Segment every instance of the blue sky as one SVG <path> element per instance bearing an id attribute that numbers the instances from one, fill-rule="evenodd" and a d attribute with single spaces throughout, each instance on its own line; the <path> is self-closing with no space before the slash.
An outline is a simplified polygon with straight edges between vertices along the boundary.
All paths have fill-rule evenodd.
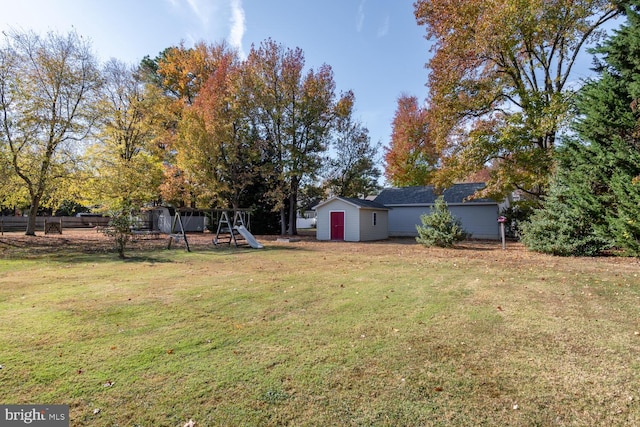
<path id="1" fill-rule="evenodd" d="M 50 30 L 66 33 L 73 28 L 81 35 L 90 39 L 98 57 L 103 61 L 113 57 L 136 64 L 146 55 L 154 57 L 161 51 L 182 41 L 188 46 L 202 40 L 213 43 L 225 39 L 245 53 L 268 37 L 290 48 L 300 47 L 304 51 L 307 68 L 317 68 L 324 63 L 332 66 L 338 91 L 353 90 L 356 96 L 356 116 L 369 129 L 372 142 L 381 141 L 386 147 L 390 139 L 392 121 L 398 96 L 407 93 L 425 99 L 427 72 L 424 66 L 429 56 L 429 43 L 423 38 L 424 30 L 415 23 L 412 0 L 112 0 L 0 0 L 0 29 L 33 30 L 41 35 Z"/>

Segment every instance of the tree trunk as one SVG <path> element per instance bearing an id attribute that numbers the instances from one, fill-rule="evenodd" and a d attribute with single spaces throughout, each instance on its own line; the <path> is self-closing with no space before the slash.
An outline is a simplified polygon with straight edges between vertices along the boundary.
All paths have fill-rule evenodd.
<path id="1" fill-rule="evenodd" d="M 40 197 L 33 197 L 31 201 L 31 205 L 29 210 L 27 226 L 25 234 L 31 236 L 35 236 L 36 224 L 37 215 L 39 208 Z"/>
<path id="2" fill-rule="evenodd" d="M 287 231 L 286 229 L 287 223 L 286 218 L 286 214 L 285 207 L 282 207 L 280 210 L 280 217 L 281 231 L 281 235 L 284 236 L 285 236 Z"/>
<path id="3" fill-rule="evenodd" d="M 296 215 L 297 209 L 297 198 L 295 193 L 292 193 L 289 198 L 289 224 L 288 231 L 289 235 L 294 236 L 292 235 L 297 235 L 297 213 Z"/>

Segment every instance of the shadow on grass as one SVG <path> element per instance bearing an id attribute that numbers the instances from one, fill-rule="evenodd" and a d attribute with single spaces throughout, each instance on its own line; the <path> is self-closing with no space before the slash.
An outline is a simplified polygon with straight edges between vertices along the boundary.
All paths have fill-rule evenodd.
<path id="1" fill-rule="evenodd" d="M 260 249 L 253 248 L 245 245 L 241 245 L 237 247 L 224 245 L 224 246 L 201 247 L 191 250 L 191 253 L 204 254 L 211 253 L 216 254 L 233 255 L 235 256 L 252 254 L 266 252 L 311 252 L 308 248 L 297 246 L 282 246 L 284 245 L 273 246 L 267 245 Z M 169 250 L 174 252 L 174 249 Z"/>

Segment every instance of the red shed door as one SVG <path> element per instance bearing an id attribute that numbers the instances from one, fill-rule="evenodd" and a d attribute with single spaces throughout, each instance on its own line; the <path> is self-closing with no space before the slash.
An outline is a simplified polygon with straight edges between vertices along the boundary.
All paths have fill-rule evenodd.
<path id="1" fill-rule="evenodd" d="M 341 241 L 344 240 L 344 212 L 330 212 L 331 232 L 331 240 L 337 240 Z"/>

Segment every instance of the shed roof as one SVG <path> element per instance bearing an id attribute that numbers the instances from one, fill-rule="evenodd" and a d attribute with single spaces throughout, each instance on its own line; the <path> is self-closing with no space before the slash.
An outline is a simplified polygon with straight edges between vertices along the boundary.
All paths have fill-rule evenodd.
<path id="1" fill-rule="evenodd" d="M 439 194 L 435 190 L 433 186 L 412 186 L 414 187 L 392 188 L 383 189 L 380 194 L 375 198 L 375 202 L 388 206 L 417 205 L 434 204 Z M 498 203 L 494 200 L 486 198 L 466 200 L 477 191 L 485 187 L 485 183 L 465 183 L 463 184 L 456 184 L 445 190 L 442 194 L 447 204 L 479 204 Z"/>
<path id="2" fill-rule="evenodd" d="M 338 199 L 353 205 L 358 208 L 385 210 L 390 209 L 377 201 L 372 201 L 363 199 L 342 197 L 343 196 L 334 196 L 329 199 L 318 204 L 312 209 L 316 209 L 337 199 Z"/>

